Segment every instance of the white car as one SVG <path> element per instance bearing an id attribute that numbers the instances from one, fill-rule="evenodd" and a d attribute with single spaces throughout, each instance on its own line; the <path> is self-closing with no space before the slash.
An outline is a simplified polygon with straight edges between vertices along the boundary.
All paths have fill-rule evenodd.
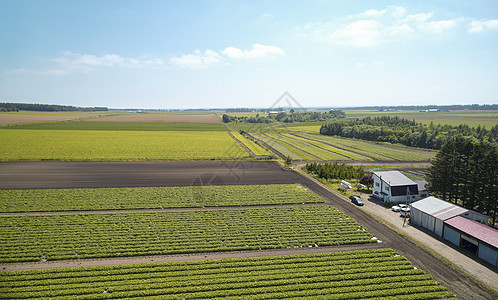
<path id="1" fill-rule="evenodd" d="M 400 212 L 401 210 L 408 211 L 410 210 L 409 206 L 408 206 L 404 204 L 399 204 L 397 205 L 392 207 L 392 211 L 396 212 Z"/>

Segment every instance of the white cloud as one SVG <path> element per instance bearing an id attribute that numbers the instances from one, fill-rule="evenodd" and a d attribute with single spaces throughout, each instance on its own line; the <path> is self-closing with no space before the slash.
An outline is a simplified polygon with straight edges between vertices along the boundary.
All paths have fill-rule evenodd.
<path id="1" fill-rule="evenodd" d="M 423 12 L 411 14 L 407 14 L 407 10 L 403 7 L 399 6 L 389 6 L 382 10 L 370 9 L 342 20 L 323 23 L 306 24 L 305 26 L 297 28 L 297 32 L 299 36 L 310 37 L 314 39 L 342 45 L 349 45 L 359 47 L 372 47 L 402 40 L 406 40 L 422 38 L 427 36 L 447 33 L 457 26 L 461 18 L 445 20 L 435 20 L 433 12 Z"/>
<path id="2" fill-rule="evenodd" d="M 498 30 L 498 19 L 492 19 L 494 20 L 489 20 L 481 21 L 475 20 L 470 23 L 468 27 L 468 32 L 472 33 L 476 33 L 481 32 L 487 29 L 492 30 Z"/>
<path id="3" fill-rule="evenodd" d="M 124 57 L 116 54 L 107 54 L 99 56 L 90 54 L 83 54 L 68 51 L 62 52 L 61 56 L 54 58 L 44 59 L 44 61 L 53 64 L 45 69 L 15 69 L 11 71 L 15 72 L 28 73 L 39 75 L 65 75 L 73 73 L 88 73 L 96 71 L 101 68 L 111 68 L 115 67 L 128 68 L 139 68 L 147 66 L 162 65 L 163 61 L 157 58 L 145 60 Z"/>
<path id="4" fill-rule="evenodd" d="M 376 17 L 384 15 L 386 13 L 387 9 L 381 10 L 370 9 L 366 11 L 357 15 L 359 17 Z"/>
<path id="5" fill-rule="evenodd" d="M 252 49 L 250 50 L 243 50 L 238 48 L 232 47 L 228 47 L 223 50 L 222 53 L 229 58 L 234 59 L 259 59 L 285 55 L 284 51 L 278 47 L 258 44 L 253 44 Z"/>
<path id="6" fill-rule="evenodd" d="M 13 69 L 8 71 L 8 72 L 17 73 L 25 73 L 39 75 L 49 75 L 60 76 L 69 74 L 70 73 L 66 70 L 60 69 L 53 69 L 39 70 L 25 69 L 22 68 L 18 69 Z"/>
<path id="7" fill-rule="evenodd" d="M 366 47 L 375 46 L 382 42 L 382 38 L 381 33 L 383 25 L 377 21 L 373 20 L 360 20 L 349 24 L 329 34 L 324 34 L 323 36 L 324 40 L 328 40 L 336 43 L 343 44 L 348 44 L 361 47 Z"/>
<path id="8" fill-rule="evenodd" d="M 59 64 L 61 68 L 70 72 L 87 72 L 94 71 L 99 67 L 133 67 L 137 68 L 146 65 L 160 65 L 164 63 L 161 59 L 142 60 L 124 57 L 116 54 L 107 54 L 100 56 L 89 54 L 81 54 L 68 51 L 61 54 L 63 55 L 57 58 L 50 59 L 48 60 Z"/>
<path id="9" fill-rule="evenodd" d="M 206 50 L 203 54 L 200 50 L 196 50 L 193 54 L 184 54 L 180 56 L 171 58 L 170 61 L 171 64 L 185 68 L 197 69 L 202 68 L 206 68 L 228 62 L 228 61 L 233 60 L 244 59 L 248 60 L 267 59 L 285 55 L 284 51 L 278 47 L 258 44 L 254 44 L 250 50 L 245 50 L 230 46 L 226 48 L 219 55 L 217 52 L 210 50 Z"/>
<path id="10" fill-rule="evenodd" d="M 192 69 L 206 68 L 218 64 L 222 62 L 222 58 L 214 51 L 208 49 L 203 53 L 199 50 L 195 50 L 194 54 L 184 54 L 178 57 L 173 57 L 169 60 L 173 64 L 185 68 L 194 68 Z"/>

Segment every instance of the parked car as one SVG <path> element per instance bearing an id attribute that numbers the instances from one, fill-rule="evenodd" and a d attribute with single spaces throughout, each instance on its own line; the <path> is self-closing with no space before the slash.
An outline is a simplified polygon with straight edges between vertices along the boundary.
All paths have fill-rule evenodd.
<path id="1" fill-rule="evenodd" d="M 392 207 L 392 211 L 396 212 L 400 212 L 402 210 L 408 209 L 408 211 L 410 210 L 408 206 L 405 204 L 399 204 L 397 205 Z"/>
<path id="2" fill-rule="evenodd" d="M 360 197 L 356 196 L 351 196 L 350 198 L 353 203 L 359 206 L 363 206 L 364 204 Z"/>
<path id="3" fill-rule="evenodd" d="M 404 207 L 406 208 L 402 208 L 400 211 L 400 216 L 403 217 L 408 217 L 409 219 L 410 215 L 410 207 Z"/>

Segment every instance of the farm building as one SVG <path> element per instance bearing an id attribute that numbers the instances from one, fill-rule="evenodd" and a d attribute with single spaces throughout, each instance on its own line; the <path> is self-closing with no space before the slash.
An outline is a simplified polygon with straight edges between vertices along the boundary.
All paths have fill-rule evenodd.
<path id="1" fill-rule="evenodd" d="M 423 199 L 429 196 L 429 193 L 426 187 L 427 183 L 427 181 L 425 180 L 415 180 L 416 184 L 417 183 L 419 195 L 420 199 Z"/>
<path id="2" fill-rule="evenodd" d="M 407 177 L 398 171 L 384 171 L 382 172 L 374 172 L 372 177 L 374 181 L 373 188 L 373 196 L 377 197 L 385 202 L 412 202 L 420 199 L 417 183 Z"/>
<path id="3" fill-rule="evenodd" d="M 471 219 L 487 224 L 489 217 L 445 201 L 434 197 L 428 197 L 411 204 L 410 215 L 410 221 L 411 223 L 425 228 L 437 234 L 438 236 L 443 237 L 444 221 L 452 218 L 456 216 L 462 216 L 466 218 Z"/>
<path id="4" fill-rule="evenodd" d="M 498 230 L 473 220 L 468 219 L 460 216 L 456 216 L 444 222 L 444 238 L 454 244 L 470 251 L 475 254 L 480 258 L 497 267 L 498 267 Z"/>

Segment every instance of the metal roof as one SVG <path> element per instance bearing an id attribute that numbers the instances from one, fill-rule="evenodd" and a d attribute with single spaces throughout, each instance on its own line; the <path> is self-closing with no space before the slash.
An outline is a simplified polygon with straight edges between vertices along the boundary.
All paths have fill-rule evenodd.
<path id="1" fill-rule="evenodd" d="M 418 191 L 421 192 L 419 191 L 424 191 L 426 190 L 425 186 L 428 182 L 425 180 L 415 180 L 415 184 L 416 183 L 418 187 Z"/>
<path id="2" fill-rule="evenodd" d="M 416 185 L 416 183 L 398 171 L 383 171 L 381 172 L 374 172 L 375 176 L 376 175 L 391 186 L 408 185 Z"/>
<path id="3" fill-rule="evenodd" d="M 445 221 L 445 223 L 451 226 L 468 235 L 486 243 L 498 249 L 498 230 L 473 220 L 467 219 L 460 216 L 455 217 Z"/>
<path id="4" fill-rule="evenodd" d="M 411 204 L 412 208 L 423 212 L 443 221 L 462 214 L 469 211 L 466 209 L 461 207 L 431 196 L 421 200 L 415 202 Z"/>

